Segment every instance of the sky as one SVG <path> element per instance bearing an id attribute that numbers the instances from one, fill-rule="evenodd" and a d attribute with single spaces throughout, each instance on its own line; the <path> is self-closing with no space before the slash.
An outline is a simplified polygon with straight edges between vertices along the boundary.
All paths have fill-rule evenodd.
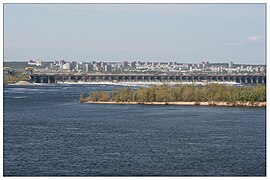
<path id="1" fill-rule="evenodd" d="M 4 61 L 23 61 L 40 59 L 46 61 L 62 60 L 71 61 L 122 61 L 126 60 L 157 61 L 165 62 L 172 61 L 187 63 L 198 63 L 203 61 L 216 62 L 231 62 L 245 64 L 266 64 L 265 49 L 265 38 L 266 34 L 265 19 L 265 4 L 4 4 Z"/>

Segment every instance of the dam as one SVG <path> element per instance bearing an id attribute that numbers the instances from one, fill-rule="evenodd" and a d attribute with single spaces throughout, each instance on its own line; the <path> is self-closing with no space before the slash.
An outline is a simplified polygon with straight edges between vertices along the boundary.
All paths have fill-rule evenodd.
<path id="1" fill-rule="evenodd" d="M 251 74 L 247 75 L 234 75 L 226 74 L 228 75 L 212 74 L 200 75 L 198 74 L 194 75 L 190 74 L 186 75 L 166 75 L 144 74 L 98 74 L 76 73 L 30 73 L 31 82 L 36 83 L 55 83 L 68 82 L 72 83 L 85 82 L 83 83 L 92 82 L 231 82 L 251 84 L 266 84 L 266 75 Z"/>

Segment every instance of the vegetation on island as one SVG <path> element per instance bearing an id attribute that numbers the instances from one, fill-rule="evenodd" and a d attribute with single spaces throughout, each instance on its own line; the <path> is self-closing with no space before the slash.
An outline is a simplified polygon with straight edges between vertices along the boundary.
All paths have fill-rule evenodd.
<path id="1" fill-rule="evenodd" d="M 122 88 L 108 92 L 90 92 L 88 97 L 84 98 L 82 93 L 80 96 L 80 102 L 82 103 L 87 101 L 98 102 L 138 102 L 142 103 L 147 102 L 206 102 L 210 101 L 231 102 L 266 102 L 266 85 L 260 85 L 244 87 L 240 87 L 230 86 L 215 84 L 210 84 L 205 86 L 185 85 L 172 86 L 164 85 L 159 86 L 155 85 L 148 88 L 140 88 L 137 90 L 133 90 L 130 88 Z"/>
<path id="2" fill-rule="evenodd" d="M 29 80 L 29 76 L 20 74 L 21 73 L 17 73 L 13 75 L 9 74 L 4 74 L 3 77 L 3 83 L 4 85 L 8 84 L 12 84 L 20 81 L 27 81 Z"/>

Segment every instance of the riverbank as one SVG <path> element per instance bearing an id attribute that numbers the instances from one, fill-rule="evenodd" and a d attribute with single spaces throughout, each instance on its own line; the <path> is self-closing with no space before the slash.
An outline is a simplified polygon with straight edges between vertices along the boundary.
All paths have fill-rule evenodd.
<path id="1" fill-rule="evenodd" d="M 240 101 L 234 102 L 221 102 L 217 101 L 201 102 L 125 102 L 107 101 L 87 101 L 83 103 L 98 104 L 127 104 L 131 105 L 133 104 L 152 105 L 170 105 L 189 106 L 220 106 L 235 107 L 233 106 L 241 107 L 245 106 L 246 107 L 266 107 L 266 102 L 238 102 Z"/>
<path id="2" fill-rule="evenodd" d="M 20 81 L 12 84 L 8 84 L 11 85 L 30 85 L 34 84 L 27 81 Z"/>

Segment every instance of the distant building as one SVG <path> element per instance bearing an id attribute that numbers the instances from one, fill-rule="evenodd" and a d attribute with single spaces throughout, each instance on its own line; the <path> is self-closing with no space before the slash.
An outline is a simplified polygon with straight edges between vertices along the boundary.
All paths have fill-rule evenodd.
<path id="1" fill-rule="evenodd" d="M 96 63 L 93 64 L 93 69 L 94 71 L 98 71 L 99 69 L 98 64 Z"/>
<path id="2" fill-rule="evenodd" d="M 112 66 L 107 64 L 106 64 L 104 68 L 104 71 L 107 72 L 111 72 L 112 70 Z"/>
<path id="3" fill-rule="evenodd" d="M 100 67 L 105 67 L 105 64 L 107 63 L 101 62 L 100 63 Z"/>
<path id="4" fill-rule="evenodd" d="M 62 66 L 64 70 L 71 70 L 70 65 L 72 64 L 68 63 L 64 63 L 66 64 L 62 64 L 64 65 Z"/>
<path id="5" fill-rule="evenodd" d="M 206 62 L 204 61 L 200 64 L 202 64 L 202 68 L 204 68 L 204 69 L 209 67 L 209 62 L 207 60 Z"/>
<path id="6" fill-rule="evenodd" d="M 26 67 L 25 70 L 27 74 L 32 74 L 33 73 L 33 69 L 35 68 L 31 67 Z"/>
<path id="7" fill-rule="evenodd" d="M 85 71 L 88 72 L 93 71 L 93 65 L 91 64 L 85 64 Z"/>
<path id="8" fill-rule="evenodd" d="M 83 63 L 78 61 L 77 60 L 76 66 L 76 70 L 82 70 Z"/>
<path id="9" fill-rule="evenodd" d="M 40 60 L 32 61 L 34 60 L 29 60 L 28 63 L 28 65 L 38 66 L 42 66 L 42 61 Z"/>
<path id="10" fill-rule="evenodd" d="M 66 64 L 65 60 L 60 60 L 59 63 L 60 68 L 61 67 L 65 64 Z"/>
<path id="11" fill-rule="evenodd" d="M 260 70 L 262 73 L 266 73 L 266 69 L 263 65 L 260 69 Z"/>
<path id="12" fill-rule="evenodd" d="M 141 61 L 136 61 L 136 65 L 137 67 L 141 65 Z"/>
<path id="13" fill-rule="evenodd" d="M 260 72 L 260 67 L 255 67 L 255 72 L 258 73 Z"/>
<path id="14" fill-rule="evenodd" d="M 29 60 L 28 63 L 28 65 L 35 65 L 36 64 L 35 61 L 31 60 Z"/>
<path id="15" fill-rule="evenodd" d="M 132 67 L 136 67 L 136 61 L 132 61 L 134 62 L 130 62 L 130 66 Z"/>
<path id="16" fill-rule="evenodd" d="M 74 70 L 76 66 L 77 62 L 73 61 L 70 63 L 70 70 Z"/>
<path id="17" fill-rule="evenodd" d="M 128 61 L 124 61 L 123 63 L 123 67 L 128 67 Z"/>
<path id="18" fill-rule="evenodd" d="M 15 75 L 15 71 L 13 69 L 12 71 L 10 67 L 3 67 L 3 74 Z"/>
<path id="19" fill-rule="evenodd" d="M 3 71 L 5 74 L 9 74 L 10 70 L 10 67 L 3 67 Z"/>
<path id="20" fill-rule="evenodd" d="M 244 66 L 242 66 L 244 65 L 240 66 L 240 70 L 244 70 Z"/>
<path id="21" fill-rule="evenodd" d="M 229 64 L 229 68 L 233 68 L 234 66 L 233 62 L 230 62 Z"/>

